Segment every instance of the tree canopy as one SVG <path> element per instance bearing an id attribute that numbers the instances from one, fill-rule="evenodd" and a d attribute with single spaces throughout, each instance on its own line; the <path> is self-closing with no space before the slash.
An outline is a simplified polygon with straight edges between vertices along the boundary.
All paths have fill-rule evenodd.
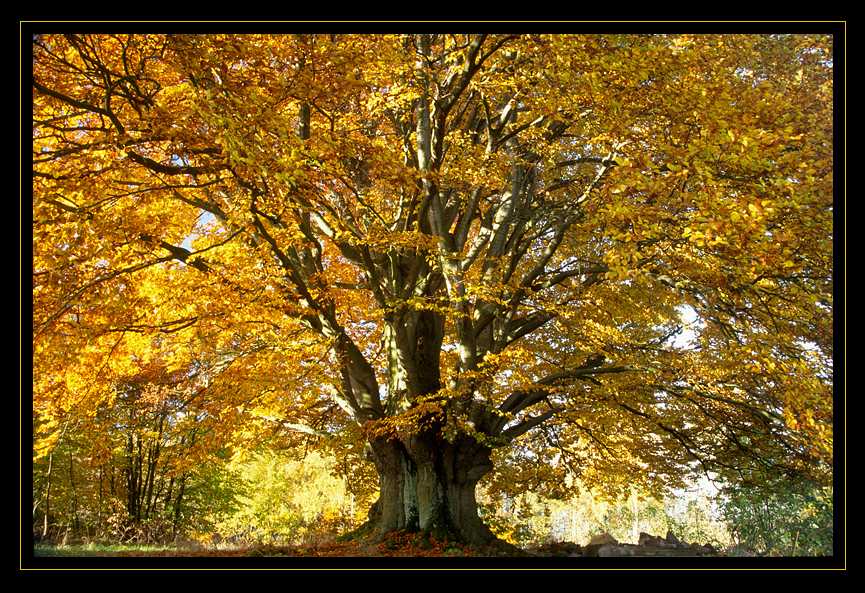
<path id="1" fill-rule="evenodd" d="M 243 449 L 263 438 L 306 439 L 358 462 L 371 458 L 379 475 L 380 499 L 371 515 L 384 527 L 431 526 L 441 505 L 466 540 L 486 538 L 473 522 L 475 483 L 494 466 L 493 489 L 565 492 L 573 481 L 614 491 L 635 485 L 658 491 L 679 485 L 695 471 L 742 482 L 785 472 L 827 481 L 832 465 L 833 254 L 832 37 L 817 35 L 563 35 L 443 34 L 397 35 L 37 35 L 33 41 L 33 239 L 34 455 L 48 457 L 71 426 L 92 435 L 92 447 L 111 448 L 109 428 L 132 399 L 159 417 L 144 436 L 170 432 L 191 447 L 182 462 L 194 464 L 227 448 Z"/>

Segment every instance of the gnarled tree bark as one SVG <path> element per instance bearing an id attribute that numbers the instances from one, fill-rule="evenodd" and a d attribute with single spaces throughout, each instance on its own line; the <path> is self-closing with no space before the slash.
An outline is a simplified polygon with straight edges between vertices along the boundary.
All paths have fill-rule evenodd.
<path id="1" fill-rule="evenodd" d="M 380 495 L 370 512 L 368 527 L 379 537 L 391 531 L 402 530 L 427 532 L 438 537 L 458 540 L 475 545 L 487 545 L 498 539 L 483 522 L 479 515 L 475 491 L 478 481 L 493 468 L 490 458 L 491 450 L 469 437 L 459 437 L 452 443 L 431 431 L 402 439 L 377 438 L 371 442 L 372 456 L 380 478 Z"/>

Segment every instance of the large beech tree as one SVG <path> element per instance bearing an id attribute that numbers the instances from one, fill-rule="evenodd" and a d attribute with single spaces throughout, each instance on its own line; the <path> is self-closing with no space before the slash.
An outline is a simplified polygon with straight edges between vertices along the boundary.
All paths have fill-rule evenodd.
<path id="1" fill-rule="evenodd" d="M 732 480 L 787 472 L 827 478 L 832 464 L 832 91 L 832 38 L 806 35 L 544 35 L 462 34 L 365 35 L 68 35 L 36 35 L 33 42 L 33 294 L 35 455 L 49 455 L 71 421 L 78 426 L 118 402 L 121 380 L 155 364 L 185 378 L 198 412 L 214 419 L 197 444 L 238 444 L 261 430 L 290 430 L 352 453 L 362 440 L 379 476 L 379 498 L 369 514 L 373 534 L 405 528 L 443 532 L 480 545 L 495 539 L 478 514 L 475 485 L 497 465 L 493 486 L 562 492 L 571 474 L 590 486 L 671 488 L 695 471 Z"/>

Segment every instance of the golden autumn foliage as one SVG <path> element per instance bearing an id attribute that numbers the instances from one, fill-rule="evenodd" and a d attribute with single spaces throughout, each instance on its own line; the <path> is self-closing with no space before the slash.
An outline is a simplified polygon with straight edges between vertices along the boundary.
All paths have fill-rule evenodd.
<path id="1" fill-rule="evenodd" d="M 93 426 L 94 447 L 111 433 L 98 425 L 117 405 L 130 378 L 153 386 L 153 402 L 201 422 L 190 465 L 225 448 L 245 449 L 273 439 L 326 447 L 358 465 L 371 458 L 381 476 L 391 470 L 378 443 L 400 442 L 419 468 L 427 458 L 412 449 L 416 434 L 492 451 L 494 489 L 568 489 L 574 481 L 613 493 L 637 487 L 659 492 L 697 471 L 734 480 L 764 472 L 805 473 L 824 481 L 831 473 L 833 442 L 833 85 L 832 38 L 819 35 L 68 35 L 37 35 L 33 42 L 33 242 L 34 454 L 39 460 L 51 454 L 69 424 Z"/>

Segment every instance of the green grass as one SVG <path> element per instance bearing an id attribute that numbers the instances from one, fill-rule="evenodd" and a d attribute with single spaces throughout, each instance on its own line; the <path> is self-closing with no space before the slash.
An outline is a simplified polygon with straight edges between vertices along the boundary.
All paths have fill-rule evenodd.
<path id="1" fill-rule="evenodd" d="M 116 544 L 89 543 L 60 546 L 41 544 L 34 544 L 34 556 L 73 556 L 71 557 L 109 555 L 127 552 L 154 552 L 177 551 L 177 547 L 168 545 Z"/>

